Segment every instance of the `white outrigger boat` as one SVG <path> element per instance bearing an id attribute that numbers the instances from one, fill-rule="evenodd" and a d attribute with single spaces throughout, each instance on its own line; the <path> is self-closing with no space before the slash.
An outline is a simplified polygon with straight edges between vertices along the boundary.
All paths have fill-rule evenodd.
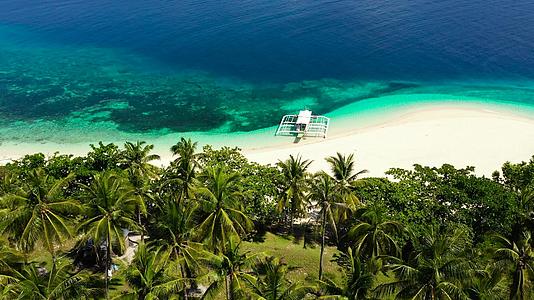
<path id="1" fill-rule="evenodd" d="M 312 115 L 312 111 L 306 109 L 299 112 L 299 115 L 284 115 L 275 134 L 276 135 L 284 136 L 311 137 L 321 137 L 326 138 L 330 120 L 330 118 L 324 116 Z"/>

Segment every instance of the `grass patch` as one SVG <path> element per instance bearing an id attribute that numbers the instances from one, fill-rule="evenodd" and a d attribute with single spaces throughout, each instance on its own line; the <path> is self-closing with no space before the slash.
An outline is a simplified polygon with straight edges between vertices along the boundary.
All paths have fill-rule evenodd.
<path id="1" fill-rule="evenodd" d="M 302 240 L 296 240 L 292 237 L 281 236 L 270 233 L 266 233 L 263 242 L 243 242 L 241 246 L 243 251 L 249 251 L 253 253 L 257 253 L 262 252 L 270 256 L 275 256 L 281 258 L 290 266 L 299 268 L 287 274 L 290 280 L 299 280 L 301 281 L 317 279 L 320 259 L 320 247 L 316 246 L 313 248 L 308 247 L 304 249 Z M 331 274 L 336 277 L 339 277 L 338 267 L 336 263 L 331 261 L 334 254 L 338 252 L 335 247 L 326 247 L 324 253 L 324 269 L 325 274 Z"/>

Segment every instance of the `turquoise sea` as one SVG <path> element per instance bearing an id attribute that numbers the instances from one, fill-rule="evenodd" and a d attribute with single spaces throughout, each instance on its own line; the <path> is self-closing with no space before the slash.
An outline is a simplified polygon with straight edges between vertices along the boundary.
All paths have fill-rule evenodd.
<path id="1" fill-rule="evenodd" d="M 45 143 L 93 143 L 100 140 L 151 139 L 162 136 L 183 134 L 209 136 L 214 140 L 260 132 L 271 132 L 282 115 L 306 108 L 341 119 L 391 111 L 402 107 L 447 101 L 501 105 L 527 115 L 534 113 L 534 2 L 530 0 L 507 1 L 503 0 L 444 1 L 432 0 L 397 1 L 368 0 L 358 1 L 318 0 L 172 1 L 138 0 L 92 1 L 70 0 L 0 0 L 0 142 Z"/>

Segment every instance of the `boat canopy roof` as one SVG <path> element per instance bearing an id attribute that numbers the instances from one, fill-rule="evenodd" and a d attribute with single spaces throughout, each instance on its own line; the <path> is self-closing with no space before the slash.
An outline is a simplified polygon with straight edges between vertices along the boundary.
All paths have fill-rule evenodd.
<path id="1" fill-rule="evenodd" d="M 296 124 L 309 124 L 312 116 L 312 111 L 308 110 L 304 110 L 299 112 Z"/>
<path id="2" fill-rule="evenodd" d="M 289 115 L 284 115 L 279 125 L 275 135 L 290 136 L 295 136 L 300 135 L 307 136 L 322 137 L 326 138 L 330 120 L 328 117 L 322 116 L 312 115 L 312 111 L 306 109 L 299 112 L 299 114 Z"/>

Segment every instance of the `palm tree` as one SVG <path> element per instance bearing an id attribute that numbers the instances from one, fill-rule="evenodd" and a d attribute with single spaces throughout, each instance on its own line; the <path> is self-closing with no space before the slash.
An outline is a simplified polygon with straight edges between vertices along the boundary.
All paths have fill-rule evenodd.
<path id="1" fill-rule="evenodd" d="M 247 281 L 250 291 L 251 298 L 265 300 L 299 300 L 304 298 L 309 293 L 313 292 L 315 288 L 311 286 L 305 286 L 297 282 L 293 282 L 286 278 L 291 269 L 286 263 L 275 257 L 271 256 L 259 261 L 253 268 L 255 277 L 247 277 Z"/>
<path id="2" fill-rule="evenodd" d="M 531 282 L 534 277 L 534 250 L 532 247 L 532 243 L 531 232 L 525 231 L 519 240 L 515 241 L 508 239 L 501 235 L 496 235 L 497 242 L 502 246 L 495 251 L 496 260 L 498 265 L 506 265 L 512 262 L 513 266 L 512 283 L 510 287 L 510 299 L 529 299 L 531 295 L 529 293 Z"/>
<path id="3" fill-rule="evenodd" d="M 108 296 L 109 272 L 111 263 L 112 243 L 115 242 L 118 246 L 119 252 L 122 253 L 125 248 L 125 238 L 123 233 L 123 229 L 137 230 L 141 229 L 139 224 L 136 223 L 135 218 L 136 209 L 140 208 L 142 212 L 146 211 L 142 199 L 136 194 L 134 190 L 126 181 L 110 172 L 96 175 L 93 182 L 90 186 L 83 186 L 88 196 L 86 211 L 87 218 L 83 221 L 79 227 L 85 233 L 87 238 L 92 238 L 95 242 L 99 243 L 103 242 L 107 247 L 105 260 L 106 294 L 106 299 Z"/>
<path id="4" fill-rule="evenodd" d="M 190 206 L 184 206 L 174 202 L 166 202 L 162 209 L 162 213 L 157 218 L 155 226 L 155 230 L 151 233 L 151 238 L 156 240 L 160 244 L 171 251 L 171 255 L 177 262 L 182 278 L 190 278 L 193 271 L 199 269 L 198 259 L 205 255 L 202 244 L 196 243 L 192 241 L 193 236 L 195 208 Z M 187 298 L 187 293 L 184 288 L 184 298 Z"/>
<path id="5" fill-rule="evenodd" d="M 124 150 L 121 154 L 121 162 L 123 166 L 127 169 L 135 170 L 135 173 L 142 177 L 146 177 L 150 178 L 155 176 L 157 173 L 157 167 L 149 163 L 152 161 L 160 159 L 160 156 L 155 154 L 150 154 L 154 147 L 154 145 L 144 145 L 147 143 L 143 141 L 137 141 L 135 144 L 127 141 L 124 145 Z"/>
<path id="6" fill-rule="evenodd" d="M 81 207 L 77 201 L 70 199 L 66 199 L 63 193 L 63 189 L 73 177 L 72 175 L 62 179 L 56 180 L 49 176 L 41 169 L 32 169 L 22 184 L 22 188 L 20 192 L 13 194 L 8 194 L 1 198 L 0 203 L 1 210 L 0 211 L 0 233 L 6 233 L 16 238 L 20 247 L 26 252 L 32 251 L 37 241 L 42 241 L 46 248 L 55 260 L 55 244 L 61 244 L 62 241 L 72 236 L 72 233 L 68 221 L 72 216 L 80 212 Z"/>
<path id="7" fill-rule="evenodd" d="M 399 253 L 399 248 L 394 238 L 394 234 L 399 234 L 402 230 L 402 225 L 395 221 L 386 220 L 381 209 L 375 206 L 370 206 L 372 207 L 361 208 L 356 211 L 355 216 L 357 220 L 356 224 L 352 227 L 348 233 L 348 237 L 352 240 L 354 240 L 354 249 L 359 256 L 363 256 L 369 258 L 381 255 L 389 255 Z"/>
<path id="8" fill-rule="evenodd" d="M 512 231 L 514 235 L 511 239 L 520 239 L 522 234 L 524 230 L 534 231 L 534 185 L 531 185 L 517 192 L 517 197 L 519 209 L 518 220 L 514 226 Z"/>
<path id="9" fill-rule="evenodd" d="M 70 261 L 59 260 L 53 264 L 50 271 L 42 267 L 38 267 L 33 264 L 25 266 L 22 271 L 17 273 L 16 280 L 6 285 L 4 293 L 6 294 L 7 299 L 33 299 L 37 300 L 68 299 L 91 299 L 100 296 L 101 291 L 98 287 L 99 279 L 87 272 L 72 272 Z"/>
<path id="10" fill-rule="evenodd" d="M 346 253 L 342 253 L 335 259 L 341 268 L 343 276 L 343 280 L 341 285 L 331 278 L 326 277 L 318 282 L 324 295 L 320 299 L 345 299 L 350 300 L 367 299 L 373 284 L 373 276 L 369 271 L 367 267 L 358 257 L 353 255 L 353 250 L 349 247 Z"/>
<path id="11" fill-rule="evenodd" d="M 190 139 L 186 139 L 182 137 L 179 142 L 174 145 L 170 149 L 174 156 L 178 156 L 177 161 L 181 164 L 189 164 L 194 163 L 195 155 L 196 148 L 198 143 L 194 142 Z"/>
<path id="12" fill-rule="evenodd" d="M 4 170 L 6 169 L 2 170 L 1 169 L 2 173 L 0 176 L 0 197 L 5 195 L 8 194 L 16 194 L 20 188 L 20 183 L 18 179 L 18 177 L 16 173 L 11 171 Z"/>
<path id="13" fill-rule="evenodd" d="M 149 162 L 160 159 L 160 156 L 155 154 L 150 154 L 154 147 L 154 145 L 144 145 L 147 143 L 143 141 L 137 141 L 136 143 L 126 142 L 124 145 L 124 150 L 121 154 L 121 165 L 126 168 L 129 180 L 132 185 L 135 189 L 137 194 L 141 197 L 145 203 L 153 198 L 153 196 L 149 188 L 147 183 L 158 176 L 158 168 Z M 142 225 L 142 221 L 141 217 L 142 213 L 142 209 L 138 206 L 137 211 L 137 220 L 140 225 Z M 143 227 L 141 239 L 144 242 L 144 225 Z"/>
<path id="14" fill-rule="evenodd" d="M 355 171 L 355 162 L 354 155 L 352 154 L 345 156 L 338 152 L 337 152 L 336 156 L 331 156 L 325 159 L 330 165 L 331 170 L 333 174 L 334 179 L 336 182 L 336 187 L 339 191 L 342 196 L 343 200 L 353 211 L 360 202 L 358 198 L 352 190 L 354 184 L 360 175 L 364 174 L 369 171 L 365 170 Z"/>
<path id="15" fill-rule="evenodd" d="M 139 170 L 133 169 L 127 169 L 127 178 L 133 189 L 135 194 L 141 199 L 140 204 L 136 209 L 137 221 L 141 229 L 141 241 L 144 241 L 146 228 L 145 227 L 145 223 L 142 217 L 144 215 L 146 215 L 146 206 L 154 207 L 158 204 L 156 199 L 159 199 L 159 194 L 155 192 L 151 189 L 151 185 L 147 182 L 146 178 L 141 175 Z"/>
<path id="16" fill-rule="evenodd" d="M 507 290 L 504 271 L 501 267 L 491 264 L 490 264 L 481 270 L 476 270 L 473 275 L 468 287 L 466 291 L 470 299 L 480 300 L 507 299 L 506 291 Z"/>
<path id="17" fill-rule="evenodd" d="M 319 280 L 322 280 L 323 268 L 323 258 L 325 242 L 326 228 L 328 222 L 332 228 L 333 232 L 337 240 L 337 233 L 336 222 L 333 211 L 335 208 L 344 206 L 344 204 L 335 201 L 339 200 L 339 196 L 336 192 L 335 188 L 335 184 L 329 175 L 323 172 L 321 172 L 315 176 L 310 189 L 309 198 L 311 203 L 320 208 L 319 214 L 321 219 L 321 245 L 319 271 Z"/>
<path id="18" fill-rule="evenodd" d="M 248 252 L 241 253 L 240 249 L 240 245 L 234 238 L 230 238 L 224 251 L 219 255 L 212 255 L 207 262 L 209 269 L 212 270 L 211 275 L 211 282 L 203 296 L 203 299 L 217 299 L 217 296 L 221 293 L 224 287 L 226 300 L 231 300 L 244 298 L 244 290 L 248 282 L 254 281 L 254 276 L 250 274 L 250 270 L 256 258 L 255 254 L 250 256 Z"/>
<path id="19" fill-rule="evenodd" d="M 302 157 L 298 156 L 296 158 L 292 155 L 285 161 L 278 161 L 277 166 L 281 169 L 284 179 L 284 184 L 278 205 L 279 209 L 289 209 L 291 227 L 293 227 L 293 221 L 296 215 L 305 211 L 304 207 L 305 193 L 306 189 L 307 169 L 312 162 L 309 160 L 302 160 Z"/>
<path id="20" fill-rule="evenodd" d="M 177 173 L 170 172 L 170 175 L 168 179 L 164 181 L 164 186 L 173 185 L 178 185 L 178 195 L 177 199 L 179 204 L 186 199 L 192 198 L 194 187 L 194 180 L 196 176 L 196 169 L 198 165 L 196 152 L 197 142 L 192 142 L 190 138 L 186 140 L 183 136 L 179 142 L 171 147 L 171 151 L 177 158 L 171 165 L 170 171 L 174 171 Z"/>
<path id="21" fill-rule="evenodd" d="M 238 173 L 226 173 L 223 167 L 220 166 L 216 168 L 208 168 L 205 173 L 201 178 L 202 185 L 196 189 L 196 193 L 199 197 L 201 205 L 201 209 L 206 215 L 205 219 L 197 228 L 197 233 L 201 240 L 209 245 L 210 249 L 216 252 L 224 252 L 224 247 L 228 244 L 228 240 L 232 237 L 240 240 L 240 235 L 247 233 L 253 226 L 251 220 L 243 213 L 242 202 L 243 194 L 238 190 L 236 185 L 239 178 Z"/>
<path id="22" fill-rule="evenodd" d="M 175 261 L 171 260 L 171 249 L 165 250 L 161 247 L 148 248 L 144 243 L 140 243 L 137 249 L 134 259 L 126 272 L 125 278 L 132 291 L 119 297 L 130 299 L 134 297 L 138 299 L 167 299 L 170 295 L 175 294 L 185 289 L 184 280 L 179 271 Z"/>
<path id="23" fill-rule="evenodd" d="M 471 270 L 470 263 L 463 257 L 465 250 L 469 248 L 470 240 L 467 229 L 457 228 L 450 232 L 443 232 L 434 227 L 430 227 L 417 239 L 413 238 L 403 253 L 402 258 L 390 257 L 385 258 L 386 262 L 385 271 L 391 271 L 395 276 L 394 281 L 378 285 L 375 290 L 379 298 L 394 295 L 398 299 L 468 299 L 467 295 L 462 288 L 462 284 L 470 278 Z"/>
<path id="24" fill-rule="evenodd" d="M 15 280 L 18 273 L 22 268 L 24 264 L 25 258 L 24 254 L 15 249 L 10 247 L 8 242 L 0 236 L 0 286 L 5 286 L 9 283 Z M 0 294 L 1 296 L 2 289 L 0 289 Z M 2 298 L 0 295 L 0 299 Z"/>

